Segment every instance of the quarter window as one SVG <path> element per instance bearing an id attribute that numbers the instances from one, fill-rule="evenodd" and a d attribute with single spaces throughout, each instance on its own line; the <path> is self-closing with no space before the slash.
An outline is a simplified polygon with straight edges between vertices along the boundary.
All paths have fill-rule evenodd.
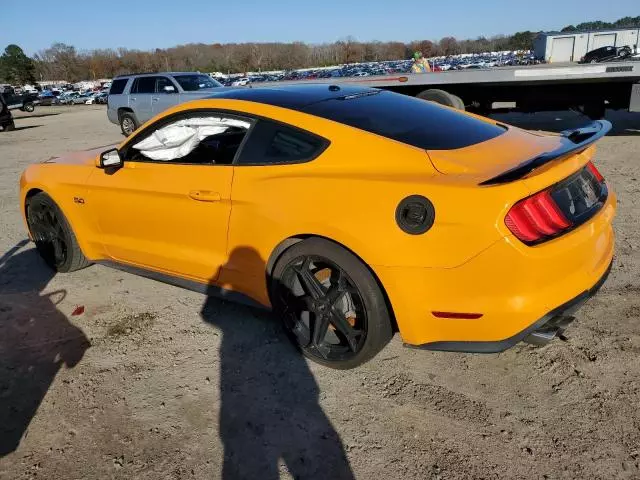
<path id="1" fill-rule="evenodd" d="M 258 165 L 303 163 L 314 159 L 329 145 L 328 141 L 311 133 L 260 118 L 254 127 L 241 153 L 237 163 L 243 165 Z"/>
<path id="2" fill-rule="evenodd" d="M 128 80 L 129 79 L 125 78 L 123 79 L 118 79 L 114 80 L 111 86 L 109 93 L 111 95 L 116 95 L 121 94 L 123 93 Z"/>

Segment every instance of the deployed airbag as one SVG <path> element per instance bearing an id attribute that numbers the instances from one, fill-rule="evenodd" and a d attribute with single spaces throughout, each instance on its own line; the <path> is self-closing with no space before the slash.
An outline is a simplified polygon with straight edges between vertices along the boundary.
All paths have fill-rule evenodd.
<path id="1" fill-rule="evenodd" d="M 250 122 L 234 119 L 218 117 L 197 117 L 179 121 L 158 129 L 148 137 L 132 146 L 146 157 L 153 160 L 168 161 L 184 157 L 194 150 L 204 138 L 222 133 L 232 127 L 247 129 L 251 126 Z"/>

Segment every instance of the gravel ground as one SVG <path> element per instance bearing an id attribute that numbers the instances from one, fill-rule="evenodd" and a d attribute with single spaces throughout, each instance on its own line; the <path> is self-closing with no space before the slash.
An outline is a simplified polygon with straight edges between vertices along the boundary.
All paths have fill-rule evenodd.
<path id="1" fill-rule="evenodd" d="M 70 150 L 87 148 L 122 140 L 118 128 L 107 121 L 104 106 L 44 107 L 16 119 L 17 132 L 0 132 L 0 478 L 88 479 L 313 478 L 327 479 L 524 478 L 640 478 L 640 166 L 640 115 L 612 114 L 617 130 L 600 142 L 597 164 L 619 196 L 619 214 L 616 220 L 617 255 L 613 272 L 601 292 L 581 310 L 565 341 L 558 340 L 543 349 L 522 345 L 495 356 L 435 353 L 404 349 L 398 335 L 376 359 L 355 371 L 334 371 L 306 362 L 292 350 L 271 315 L 99 266 L 55 278 L 33 253 L 18 213 L 18 177 L 25 165 Z M 579 115 L 565 113 L 499 116 L 530 128 L 562 129 L 585 121 Z"/>

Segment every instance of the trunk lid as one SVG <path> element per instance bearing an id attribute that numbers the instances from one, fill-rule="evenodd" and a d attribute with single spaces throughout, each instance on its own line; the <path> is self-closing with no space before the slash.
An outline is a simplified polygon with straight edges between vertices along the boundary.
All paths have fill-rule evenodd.
<path id="1" fill-rule="evenodd" d="M 504 134 L 482 143 L 455 150 L 429 150 L 428 154 L 435 168 L 443 174 L 463 175 L 473 177 L 478 184 L 486 186 L 512 182 L 521 179 L 527 179 L 547 171 L 554 164 L 578 156 L 609 131 L 612 125 L 606 121 L 597 121 L 582 128 L 565 131 L 558 134 L 528 132 L 511 126 Z M 583 165 L 589 159 L 583 159 Z"/>

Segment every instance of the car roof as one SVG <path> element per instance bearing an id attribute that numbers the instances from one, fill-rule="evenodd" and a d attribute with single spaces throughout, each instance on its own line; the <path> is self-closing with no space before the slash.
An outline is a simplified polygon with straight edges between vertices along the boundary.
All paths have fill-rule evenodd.
<path id="1" fill-rule="evenodd" d="M 275 106 L 297 110 L 318 102 L 355 95 L 363 95 L 379 91 L 373 88 L 341 85 L 315 84 L 308 84 L 304 85 L 288 85 L 252 88 L 232 88 L 219 92 L 213 93 L 208 99 L 226 99 L 241 100 L 267 104 Z"/>
<path id="2" fill-rule="evenodd" d="M 178 71 L 170 72 L 143 72 L 127 74 L 123 74 L 115 76 L 114 79 L 123 79 L 132 77 L 143 76 L 171 75 L 208 75 L 200 72 L 184 72 Z"/>

